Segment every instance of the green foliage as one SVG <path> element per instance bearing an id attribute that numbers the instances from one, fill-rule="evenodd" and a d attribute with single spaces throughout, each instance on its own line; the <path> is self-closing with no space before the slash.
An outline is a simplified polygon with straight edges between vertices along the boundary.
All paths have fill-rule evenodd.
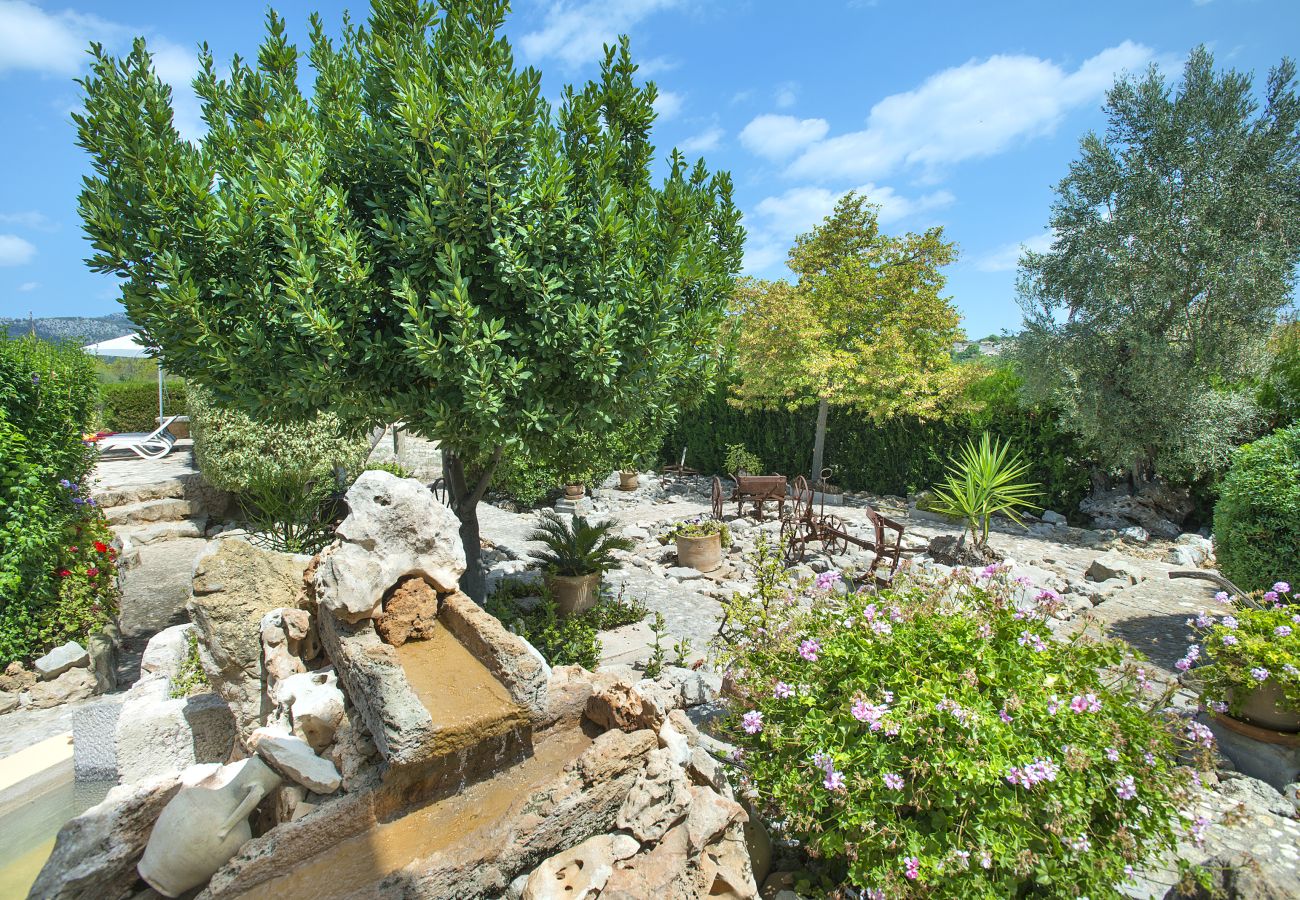
<path id="1" fill-rule="evenodd" d="M 414 473 L 396 461 L 380 461 L 378 462 L 367 462 L 365 465 L 365 471 L 383 471 L 392 474 L 397 477 L 405 479 L 414 477 Z"/>
<path id="2" fill-rule="evenodd" d="M 1222 483 L 1220 497 L 1214 511 L 1215 556 L 1221 573 L 1245 590 L 1264 590 L 1277 579 L 1300 585 L 1300 423 L 1277 431 L 1237 450 L 1232 465 Z"/>
<path id="3" fill-rule="evenodd" d="M 732 545 L 730 528 L 725 522 L 715 519 L 710 515 L 702 515 L 674 523 L 666 529 L 659 533 L 658 538 L 661 544 L 666 544 L 680 536 L 685 537 L 703 537 L 715 534 L 720 535 L 720 542 L 724 550 Z"/>
<path id="4" fill-rule="evenodd" d="M 762 474 L 762 462 L 758 456 L 748 451 L 744 445 L 739 443 L 733 443 L 726 446 L 724 461 L 725 471 L 733 475 L 741 473 Z"/>
<path id="5" fill-rule="evenodd" d="M 947 458 L 985 431 L 1022 449 L 1030 466 L 1029 477 L 1044 486 L 1044 505 L 1062 512 L 1072 511 L 1089 490 L 1088 459 L 1076 436 L 1067 432 L 1050 409 L 1022 405 L 1019 378 L 1012 367 L 979 364 L 956 408 L 933 420 L 902 416 L 875 423 L 845 410 L 830 409 L 825 459 L 836 467 L 836 483 L 847 490 L 904 495 L 928 488 L 943 479 Z M 807 465 L 806 437 L 814 427 L 815 410 L 740 410 L 727 404 L 725 389 L 720 389 L 694 412 L 684 417 L 668 438 L 662 452 L 664 461 L 677 462 L 685 446 L 688 465 L 706 473 L 726 474 L 725 447 L 738 442 L 756 451 L 771 471 L 790 474 L 804 471 Z"/>
<path id="6" fill-rule="evenodd" d="M 542 542 L 546 549 L 532 553 L 534 559 L 551 573 L 566 576 L 578 576 L 603 573 L 619 565 L 612 552 L 618 550 L 631 551 L 635 546 L 629 539 L 610 534 L 616 523 L 611 520 L 592 522 L 581 516 L 563 516 L 552 510 L 541 510 L 537 527 L 525 540 Z"/>
<path id="7" fill-rule="evenodd" d="M 93 465 L 93 455 L 81 440 L 93 419 L 100 399 L 92 359 L 73 343 L 54 344 L 35 338 L 10 339 L 0 335 L 0 403 L 11 426 L 24 436 L 28 457 L 54 477 L 79 482 Z"/>
<path id="8" fill-rule="evenodd" d="M 297 471 L 286 471 L 277 473 L 253 475 L 239 495 L 240 506 L 256 542 L 273 550 L 292 553 L 315 554 L 325 548 L 334 537 L 335 528 L 344 512 L 335 479 Z"/>
<path id="9" fill-rule="evenodd" d="M 218 488 L 243 493 L 251 489 L 264 490 L 278 482 L 293 486 L 309 481 L 334 480 L 337 472 L 349 476 L 360 471 L 369 448 L 367 439 L 344 433 L 338 418 L 328 413 L 321 413 L 304 422 L 259 421 L 240 411 L 221 407 L 210 393 L 202 389 L 191 388 L 188 395 L 196 461 L 206 480 Z"/>
<path id="10" fill-rule="evenodd" d="M 1201 643 L 1188 653 L 1187 663 L 1195 662 L 1194 655 L 1204 662 L 1194 670 L 1200 683 L 1202 699 L 1210 708 L 1240 717 L 1243 704 L 1249 700 L 1252 690 L 1268 683 L 1279 688 L 1289 709 L 1300 712 L 1300 631 L 1290 583 L 1282 582 L 1273 585 L 1272 602 L 1265 601 L 1261 608 L 1244 606 L 1218 618 L 1202 612 L 1196 621 Z"/>
<path id="11" fill-rule="evenodd" d="M 1258 103 L 1248 74 L 1214 71 L 1213 58 L 1203 47 L 1191 51 L 1176 89 L 1154 68 L 1141 77 L 1124 77 L 1108 92 L 1106 136 L 1085 135 L 1080 154 L 1059 186 L 1049 223 L 1055 235 L 1052 250 L 1023 256 L 1018 294 L 1027 321 L 1016 348 L 1031 399 L 1060 408 L 1065 424 L 1107 465 L 1146 481 L 1154 471 L 1181 481 L 1224 469 L 1233 446 L 1257 433 L 1260 421 L 1251 391 L 1241 387 L 1259 370 L 1265 341 L 1280 312 L 1290 301 L 1300 257 L 1300 194 L 1291 188 L 1300 180 L 1300 99 L 1294 91 L 1295 64 L 1286 59 L 1271 73 Z"/>
<path id="12" fill-rule="evenodd" d="M 626 585 L 620 585 L 617 594 L 611 595 L 606 587 L 602 586 L 601 593 L 597 603 L 582 614 L 598 631 L 610 630 L 639 622 L 649 613 L 644 599 L 626 597 Z"/>
<path id="13" fill-rule="evenodd" d="M 544 584 L 516 582 L 503 582 L 500 588 L 486 603 L 486 610 L 495 616 L 513 632 L 528 640 L 552 666 L 576 664 L 593 671 L 599 664 L 601 646 L 596 636 L 595 608 L 574 616 L 563 616 Z M 518 601 L 526 597 L 531 601 L 527 606 Z"/>
<path id="14" fill-rule="evenodd" d="M 978 550 L 987 547 L 990 520 L 995 515 L 1005 515 L 1018 524 L 1023 524 L 1019 511 L 1023 509 L 1039 509 L 1034 500 L 1039 496 L 1038 485 L 1022 480 L 1029 468 L 1019 453 L 1012 454 L 1010 445 L 993 440 L 986 431 L 981 436 L 978 444 L 971 442 L 962 449 L 959 457 L 951 460 L 945 480 L 934 488 L 934 501 L 932 507 L 935 511 L 962 519 Z"/>
<path id="15" fill-rule="evenodd" d="M 96 356 L 93 362 L 101 385 L 127 382 L 142 383 L 151 381 L 156 385 L 158 370 L 158 363 L 150 358 L 100 357 Z M 130 322 L 123 317 L 127 328 L 131 328 Z"/>
<path id="16" fill-rule="evenodd" d="M 183 698 L 206 691 L 209 687 L 209 682 L 202 665 L 197 636 L 193 631 L 186 635 L 187 649 L 186 654 L 169 686 L 169 696 L 175 699 Z"/>
<path id="17" fill-rule="evenodd" d="M 130 381 L 105 383 L 101 385 L 102 407 L 102 424 L 105 429 L 117 432 L 151 432 L 157 427 L 158 405 L 158 386 L 156 381 Z M 165 411 L 167 416 L 188 414 L 185 383 L 174 379 L 164 382 Z"/>
<path id="18" fill-rule="evenodd" d="M 730 730 L 741 749 L 744 781 L 761 812 L 783 823 L 784 836 L 807 847 L 825 887 L 848 884 L 893 898 L 1122 897 L 1127 870 L 1175 848 L 1180 805 L 1190 800 L 1190 770 L 1178 765 L 1174 719 L 1161 711 L 1168 699 L 1145 692 L 1148 683 L 1118 642 L 1056 641 L 1043 619 L 1060 599 L 1045 591 L 1028 617 L 1015 606 L 1017 587 L 1004 569 L 987 579 L 965 570 L 937 583 L 904 578 L 880 593 L 789 592 L 788 587 L 733 599 L 732 622 L 763 624 L 735 630 L 721 641 L 721 658 L 736 681 Z M 1192 722 L 1188 739 L 1203 737 Z"/>
<path id="19" fill-rule="evenodd" d="M 643 676 L 648 679 L 658 678 L 662 674 L 666 659 L 666 649 L 663 645 L 663 639 L 668 636 L 665 619 L 661 612 L 656 611 L 652 620 L 650 627 L 652 635 L 651 651 L 643 671 Z"/>
<path id="20" fill-rule="evenodd" d="M 655 85 L 639 83 L 626 39 L 607 51 L 598 81 L 563 89 L 558 111 L 544 101 L 539 70 L 517 68 L 504 32 L 507 0 L 440 3 L 372 0 L 365 28 L 346 23 L 338 40 L 313 16 L 305 55 L 287 40 L 285 23 L 272 12 L 255 63 L 236 58 L 227 71 L 204 50 L 195 84 L 209 129 L 196 147 L 175 132 L 170 89 L 156 75 L 143 39 L 121 60 L 94 45 L 83 110 L 74 117 L 92 168 L 79 199 L 95 270 L 117 276 L 129 316 L 165 354 L 170 370 L 263 420 L 297 421 L 326 408 L 357 432 L 401 418 L 412 432 L 440 442 L 447 455 L 453 506 L 467 525 L 501 455 L 523 451 L 567 475 L 575 436 L 657 416 L 668 421 L 710 389 L 719 366 L 713 350 L 742 252 L 743 234 L 729 176 L 669 153 L 663 183 L 652 183 Z M 472 572 L 480 551 L 471 526 L 463 531 Z M 310 78 L 298 71 L 303 55 L 314 71 Z"/>
<path id="21" fill-rule="evenodd" d="M 1267 347 L 1267 366 L 1261 381 L 1256 399 L 1261 409 L 1274 427 L 1283 427 L 1300 422 L 1300 321 L 1285 321 L 1275 328 Z"/>

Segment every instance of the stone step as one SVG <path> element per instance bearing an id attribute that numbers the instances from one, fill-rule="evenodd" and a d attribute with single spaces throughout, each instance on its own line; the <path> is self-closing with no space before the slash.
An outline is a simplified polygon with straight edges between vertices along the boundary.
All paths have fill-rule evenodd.
<path id="1" fill-rule="evenodd" d="M 170 520 L 144 525 L 123 525 L 115 527 L 114 531 L 122 541 L 124 551 L 130 549 L 134 546 L 152 544 L 158 542 L 183 538 L 204 538 L 207 521 L 207 516 L 201 515 L 180 520 Z"/>
<path id="2" fill-rule="evenodd" d="M 174 498 L 163 498 L 141 501 L 103 509 L 109 525 L 132 525 L 162 522 L 174 522 L 190 518 L 195 511 L 190 501 Z"/>
<path id="3" fill-rule="evenodd" d="M 180 477 L 172 477 L 149 483 L 94 490 L 94 496 L 98 505 L 105 509 L 130 505 L 152 500 L 171 499 L 185 499 L 187 492 L 187 479 Z"/>

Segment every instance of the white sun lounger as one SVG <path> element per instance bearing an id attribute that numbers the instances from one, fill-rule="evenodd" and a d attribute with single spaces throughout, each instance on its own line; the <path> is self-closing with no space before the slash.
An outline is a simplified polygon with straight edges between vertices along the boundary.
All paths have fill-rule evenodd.
<path id="1" fill-rule="evenodd" d="M 168 427 L 180 417 L 172 416 L 164 420 L 156 430 L 150 433 L 141 432 L 112 434 L 101 438 L 96 444 L 101 450 L 128 449 L 145 459 L 158 459 L 167 455 L 173 447 L 177 439 L 168 431 Z"/>

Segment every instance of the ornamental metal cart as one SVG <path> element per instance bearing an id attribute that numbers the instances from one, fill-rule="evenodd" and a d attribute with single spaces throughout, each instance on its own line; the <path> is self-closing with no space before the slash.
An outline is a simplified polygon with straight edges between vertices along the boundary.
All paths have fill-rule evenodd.
<path id="1" fill-rule="evenodd" d="M 892 578 L 898 567 L 902 551 L 903 525 L 878 513 L 868 505 L 864 510 L 874 533 L 874 540 L 855 536 L 849 532 L 847 522 L 840 516 L 826 513 L 824 506 L 803 476 L 798 476 L 793 485 L 789 512 L 781 516 L 781 540 L 786 549 L 786 562 L 791 563 L 802 557 L 811 542 L 821 542 L 826 553 L 831 556 L 846 553 L 850 545 L 871 551 L 875 554 L 866 575 L 885 582 Z M 877 571 L 882 564 L 888 564 L 887 574 L 879 575 Z"/>
<path id="2" fill-rule="evenodd" d="M 711 495 L 713 516 L 720 521 L 723 516 L 723 505 L 726 500 L 734 500 L 737 504 L 737 515 L 743 515 L 743 508 L 746 501 L 753 503 L 758 520 L 763 520 L 763 502 L 774 501 L 778 504 L 778 517 L 783 518 L 788 489 L 788 479 L 781 475 L 754 476 L 738 472 L 733 478 L 734 487 L 730 497 L 724 497 L 722 482 L 718 476 L 714 476 Z"/>

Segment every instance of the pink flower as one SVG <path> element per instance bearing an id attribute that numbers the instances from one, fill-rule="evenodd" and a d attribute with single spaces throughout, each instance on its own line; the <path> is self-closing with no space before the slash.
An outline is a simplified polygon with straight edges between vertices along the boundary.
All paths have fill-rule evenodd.
<path id="1" fill-rule="evenodd" d="M 845 789 L 845 781 L 842 773 L 834 770 L 828 770 L 824 779 L 823 783 L 826 789 L 832 791 L 840 791 Z"/>
<path id="2" fill-rule="evenodd" d="M 917 857 L 913 856 L 904 858 L 905 868 L 905 875 L 908 880 L 916 880 L 919 876 L 919 870 L 920 862 Z"/>
<path id="3" fill-rule="evenodd" d="M 1008 713 L 1005 708 L 999 709 L 999 718 L 1005 723 L 1010 723 L 1013 721 L 1013 717 Z"/>
<path id="4" fill-rule="evenodd" d="M 901 790 L 904 786 L 904 781 L 902 777 L 895 773 L 886 773 L 882 778 L 883 782 L 888 789 L 895 790 Z"/>
<path id="5" fill-rule="evenodd" d="M 1031 647 L 1036 652 L 1043 652 L 1047 649 L 1045 644 L 1039 636 L 1026 630 L 1021 632 L 1017 640 L 1018 645 Z"/>
<path id="6" fill-rule="evenodd" d="M 747 733 L 752 735 L 761 732 L 763 727 L 763 720 L 762 713 L 758 711 L 752 710 L 745 713 L 742 719 L 742 727 Z"/>
<path id="7" fill-rule="evenodd" d="M 1077 713 L 1092 712 L 1099 712 L 1101 709 L 1101 703 L 1098 697 L 1092 693 L 1075 696 L 1071 701 L 1070 706 L 1071 710 Z"/>
<path id="8" fill-rule="evenodd" d="M 1120 758 L 1119 751 L 1112 747 L 1107 747 L 1104 752 L 1107 759 L 1111 762 L 1118 762 Z"/>
<path id="9" fill-rule="evenodd" d="M 816 661 L 821 648 L 818 641 L 811 639 L 807 639 L 801 642 L 799 649 L 799 655 L 804 659 L 808 661 Z"/>
<path id="10" fill-rule="evenodd" d="M 1279 596 L 1276 591 L 1268 591 L 1263 594 L 1263 599 L 1271 603 L 1277 603 Z"/>
<path id="11" fill-rule="evenodd" d="M 1289 583 L 1284 581 L 1279 581 L 1274 584 L 1272 590 L 1278 593 L 1288 593 L 1291 591 L 1291 587 Z"/>
<path id="12" fill-rule="evenodd" d="M 828 571 L 818 575 L 815 580 L 815 589 L 824 591 L 829 589 L 842 580 L 842 576 L 839 572 L 833 571 Z"/>
<path id="13" fill-rule="evenodd" d="M 782 681 L 778 681 L 774 688 L 773 694 L 776 699 L 786 699 L 790 697 L 794 694 L 793 688 L 788 684 Z"/>
<path id="14" fill-rule="evenodd" d="M 1117 796 L 1123 800 L 1132 800 L 1136 795 L 1136 786 L 1133 776 L 1125 776 L 1116 783 L 1115 791 Z"/>

